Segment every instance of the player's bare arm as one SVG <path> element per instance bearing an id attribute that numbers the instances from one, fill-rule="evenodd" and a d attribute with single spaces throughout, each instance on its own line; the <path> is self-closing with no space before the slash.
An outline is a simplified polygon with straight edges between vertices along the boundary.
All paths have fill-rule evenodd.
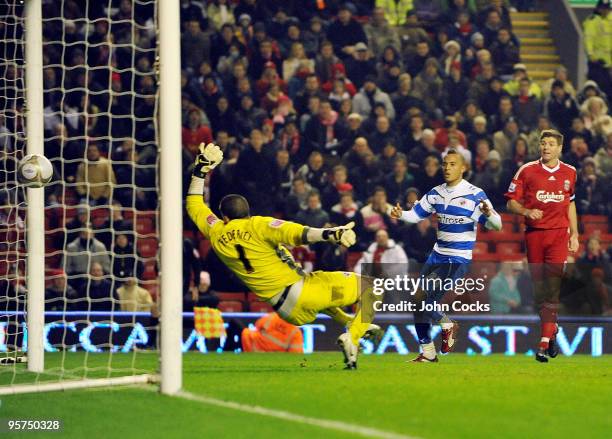
<path id="1" fill-rule="evenodd" d="M 542 210 L 538 209 L 529 209 L 525 207 L 519 202 L 515 200 L 509 200 L 507 203 L 507 207 L 508 211 L 512 213 L 517 215 L 524 216 L 532 220 L 537 220 L 542 218 L 543 214 Z"/>
<path id="2" fill-rule="evenodd" d="M 577 213 L 576 209 L 575 202 L 572 201 L 569 206 L 569 210 L 568 211 L 569 215 L 570 229 L 570 236 L 568 244 L 568 248 L 570 252 L 574 252 L 578 251 L 579 245 L 579 237 L 578 228 Z"/>
<path id="3" fill-rule="evenodd" d="M 502 226 L 501 216 L 493 209 L 492 205 L 483 198 L 479 200 L 479 207 L 481 212 L 487 219 L 485 226 L 488 229 L 497 231 L 501 230 Z"/>

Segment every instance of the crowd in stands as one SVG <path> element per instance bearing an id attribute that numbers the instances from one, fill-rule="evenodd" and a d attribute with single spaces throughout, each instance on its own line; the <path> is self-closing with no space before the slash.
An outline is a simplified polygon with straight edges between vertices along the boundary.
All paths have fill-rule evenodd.
<path id="1" fill-rule="evenodd" d="M 214 210 L 227 193 L 240 193 L 250 201 L 252 214 L 277 216 L 315 227 L 356 221 L 357 249 L 376 262 L 389 250 L 423 263 L 435 240 L 435 227 L 428 221 L 411 226 L 394 222 L 387 213 L 396 202 L 408 207 L 433 186 L 442 183 L 441 160 L 450 147 L 460 152 L 470 167 L 464 178 L 483 189 L 500 212 L 505 208 L 504 192 L 517 168 L 538 157 L 539 132 L 554 127 L 566 136 L 563 160 L 578 168 L 576 201 L 579 214 L 612 215 L 612 199 L 606 195 L 612 181 L 612 119 L 610 115 L 610 85 L 596 68 L 611 62 L 590 57 L 592 78 L 578 89 L 561 66 L 547 82 L 532 81 L 520 55 L 520 41 L 513 32 L 510 10 L 533 8 L 535 2 L 498 0 L 355 0 L 351 1 L 181 0 L 181 48 L 182 132 L 185 191 L 199 143 L 215 142 L 224 150 L 225 160 L 207 180 L 207 201 Z M 44 16 L 51 17 L 44 26 L 45 152 L 57 168 L 58 181 L 47 193 L 48 207 L 70 204 L 83 206 L 64 236 L 56 237 L 57 245 L 68 250 L 61 266 L 75 290 L 80 282 L 106 276 L 120 281 L 143 276 L 132 223 L 121 216 L 125 208 L 156 209 L 156 120 L 155 33 L 152 2 L 113 1 L 110 15 L 101 2 L 91 2 L 85 11 L 77 1 L 65 0 L 61 11 L 55 2 L 44 2 Z M 197 293 L 188 288 L 207 269 L 217 290 L 228 290 L 231 276 L 213 255 L 200 259 L 194 226 L 186 222 L 185 302 L 197 301 Z M 344 269 L 348 263 L 345 249 L 322 245 L 296 251 L 297 258 L 314 269 Z M 87 213 L 96 207 L 113 204 L 113 213 L 104 224 L 94 227 Z M 602 247 L 585 258 L 595 255 L 609 265 L 608 250 Z M 512 265 L 501 269 L 499 282 L 513 274 Z M 499 311 L 508 312 L 519 307 L 505 301 Z M 73 199 L 66 198 L 66 187 L 76 192 Z M 604 284 L 612 282 L 609 271 L 603 274 Z M 80 257 L 85 251 L 93 256 L 84 263 Z"/>

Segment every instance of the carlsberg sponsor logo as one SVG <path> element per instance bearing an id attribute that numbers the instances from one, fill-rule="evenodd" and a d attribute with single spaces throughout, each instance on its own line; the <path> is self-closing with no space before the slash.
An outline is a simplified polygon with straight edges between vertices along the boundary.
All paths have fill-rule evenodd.
<path id="1" fill-rule="evenodd" d="M 547 203 L 552 202 L 559 203 L 563 201 L 564 199 L 564 195 L 565 194 L 561 193 L 548 192 L 541 190 L 536 192 L 536 197 L 540 202 Z"/>

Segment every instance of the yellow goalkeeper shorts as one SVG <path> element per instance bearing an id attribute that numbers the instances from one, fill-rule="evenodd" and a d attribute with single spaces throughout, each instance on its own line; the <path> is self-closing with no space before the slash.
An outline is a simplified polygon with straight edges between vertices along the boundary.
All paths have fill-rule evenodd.
<path id="1" fill-rule="evenodd" d="M 288 297 L 285 306 L 281 306 L 278 312 L 281 317 L 288 322 L 299 326 L 314 321 L 319 313 L 328 308 L 348 306 L 357 302 L 359 298 L 359 278 L 355 273 L 347 272 L 332 272 L 316 271 L 305 276 L 301 290 L 294 298 Z"/>

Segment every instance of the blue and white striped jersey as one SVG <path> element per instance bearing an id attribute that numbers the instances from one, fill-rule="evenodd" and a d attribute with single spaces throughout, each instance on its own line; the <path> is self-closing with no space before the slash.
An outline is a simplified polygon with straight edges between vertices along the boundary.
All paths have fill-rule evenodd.
<path id="1" fill-rule="evenodd" d="M 417 222 L 436 212 L 438 221 L 437 241 L 433 248 L 433 252 L 459 262 L 469 262 L 472 258 L 472 252 L 476 239 L 477 223 L 485 224 L 491 228 L 501 228 L 501 219 L 495 211 L 483 190 L 462 179 L 459 184 L 453 187 L 447 187 L 446 183 L 437 186 L 432 189 L 419 200 L 410 211 L 403 211 L 402 219 L 409 222 Z M 479 205 L 481 200 L 485 200 L 494 213 L 488 219 L 482 212 Z"/>

